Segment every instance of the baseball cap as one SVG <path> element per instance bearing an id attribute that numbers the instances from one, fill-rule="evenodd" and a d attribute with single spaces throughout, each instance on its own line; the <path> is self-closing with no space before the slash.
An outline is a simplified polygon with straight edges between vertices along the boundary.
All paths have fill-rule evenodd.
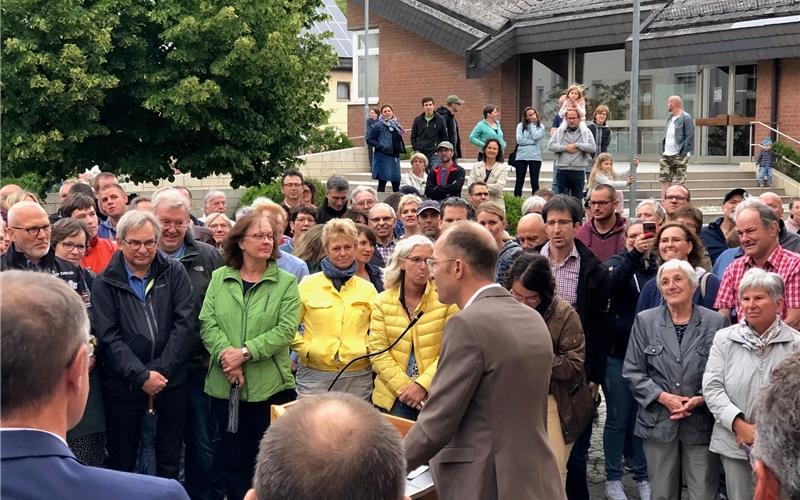
<path id="1" fill-rule="evenodd" d="M 433 210 L 437 212 L 437 213 L 441 213 L 440 205 L 438 201 L 434 200 L 424 200 L 418 207 L 416 213 L 418 216 L 426 210 Z"/>
<path id="2" fill-rule="evenodd" d="M 449 97 L 448 95 L 446 102 L 449 104 L 454 104 L 452 103 L 459 104 L 463 104 L 465 101 L 460 98 L 456 95 L 450 95 Z"/>
<path id="3" fill-rule="evenodd" d="M 444 148 L 452 151 L 454 148 L 451 142 L 447 141 L 443 141 L 439 143 L 437 147 L 437 151 Z"/>
<path id="4" fill-rule="evenodd" d="M 761 145 L 766 147 L 772 145 L 772 141 L 770 137 L 767 137 L 762 140 Z"/>
<path id="5" fill-rule="evenodd" d="M 741 188 L 735 188 L 725 194 L 723 201 L 724 204 L 733 197 L 736 196 L 741 196 L 744 200 L 750 197 L 749 193 L 745 189 Z"/>

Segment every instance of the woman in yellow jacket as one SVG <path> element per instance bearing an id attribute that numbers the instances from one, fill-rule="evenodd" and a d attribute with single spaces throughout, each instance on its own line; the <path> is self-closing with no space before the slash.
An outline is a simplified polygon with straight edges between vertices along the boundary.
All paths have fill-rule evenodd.
<path id="1" fill-rule="evenodd" d="M 377 375 L 372 396 L 372 403 L 391 414 L 415 421 L 425 399 L 438 363 L 442 332 L 447 319 L 459 311 L 456 305 L 447 306 L 439 302 L 436 287 L 430 276 L 427 261 L 432 255 L 433 243 L 425 236 L 415 235 L 399 241 L 384 272 L 385 291 L 379 294 L 374 304 L 370 325 L 369 352 L 379 352 L 394 343 L 420 311 L 424 313 L 420 319 L 391 350 L 372 358 L 373 370 Z"/>
<path id="2" fill-rule="evenodd" d="M 377 292 L 373 284 L 356 275 L 357 266 L 355 251 L 358 236 L 355 224 L 350 219 L 332 219 L 325 224 L 322 233 L 322 241 L 326 256 L 320 261 L 321 271 L 303 279 L 299 286 L 301 307 L 299 320 L 303 327 L 302 331 L 297 333 L 292 343 L 292 349 L 297 352 L 299 365 L 296 375 L 297 393 L 301 396 L 325 392 L 340 370 L 350 361 L 367 353 L 367 338 L 370 325 L 371 308 Z M 352 364 L 336 383 L 332 390 L 351 393 L 368 401 L 373 388 L 370 361 L 365 359 Z"/>

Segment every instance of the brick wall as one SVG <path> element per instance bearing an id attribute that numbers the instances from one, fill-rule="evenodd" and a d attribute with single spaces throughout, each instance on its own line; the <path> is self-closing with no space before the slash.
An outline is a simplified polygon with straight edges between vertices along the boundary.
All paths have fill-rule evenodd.
<path id="1" fill-rule="evenodd" d="M 476 158 L 478 150 L 468 142 L 468 136 L 475 124 L 483 118 L 482 111 L 485 105 L 491 103 L 498 106 L 501 113 L 500 120 L 509 150 L 513 150 L 516 123 L 519 119 L 517 58 L 513 59 L 483 78 L 475 80 L 467 80 L 465 74 L 465 60 L 463 56 L 449 51 L 375 15 L 370 12 L 370 26 L 380 30 L 379 39 L 380 56 L 379 71 L 379 89 L 380 103 L 390 103 L 401 124 L 410 131 L 413 119 L 422 112 L 421 97 L 432 96 L 438 106 L 444 103 L 448 95 L 455 94 L 465 100 L 457 116 L 462 144 L 462 150 L 465 158 Z M 363 136 L 364 119 L 363 105 L 350 105 L 348 111 L 348 136 Z M 347 14 L 349 30 L 363 30 L 363 9 L 349 1 Z"/>
<path id="2" fill-rule="evenodd" d="M 780 80 L 778 86 L 778 127 L 781 132 L 800 140 L 800 58 L 780 59 Z M 774 74 L 771 60 L 763 60 L 758 62 L 757 73 L 756 120 L 769 122 L 771 118 L 771 97 Z M 756 142 L 760 143 L 762 139 L 768 135 L 767 130 L 759 126 L 756 130 Z M 800 153 L 800 146 L 785 140 L 783 142 L 791 145 Z"/>

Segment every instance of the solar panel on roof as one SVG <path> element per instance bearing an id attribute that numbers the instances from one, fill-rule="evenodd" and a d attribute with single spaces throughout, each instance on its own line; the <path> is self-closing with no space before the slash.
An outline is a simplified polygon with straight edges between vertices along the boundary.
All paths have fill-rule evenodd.
<path id="1" fill-rule="evenodd" d="M 311 31 L 314 33 L 321 33 L 327 31 L 331 32 L 332 36 L 326 40 L 333 47 L 340 58 L 353 58 L 352 38 L 347 29 L 347 22 L 346 18 L 336 4 L 334 0 L 323 0 L 323 4 L 318 10 L 328 15 L 329 19 L 315 23 Z"/>

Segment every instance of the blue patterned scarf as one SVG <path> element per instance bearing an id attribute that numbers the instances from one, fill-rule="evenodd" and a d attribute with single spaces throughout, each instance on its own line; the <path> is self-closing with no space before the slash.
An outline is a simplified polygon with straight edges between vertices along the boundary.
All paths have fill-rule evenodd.
<path id="1" fill-rule="evenodd" d="M 337 291 L 340 291 L 342 286 L 352 277 L 354 276 L 357 270 L 357 262 L 354 260 L 352 264 L 349 268 L 343 270 L 338 268 L 331 263 L 328 257 L 324 257 L 320 263 L 321 269 L 325 276 L 331 280 Z"/>

